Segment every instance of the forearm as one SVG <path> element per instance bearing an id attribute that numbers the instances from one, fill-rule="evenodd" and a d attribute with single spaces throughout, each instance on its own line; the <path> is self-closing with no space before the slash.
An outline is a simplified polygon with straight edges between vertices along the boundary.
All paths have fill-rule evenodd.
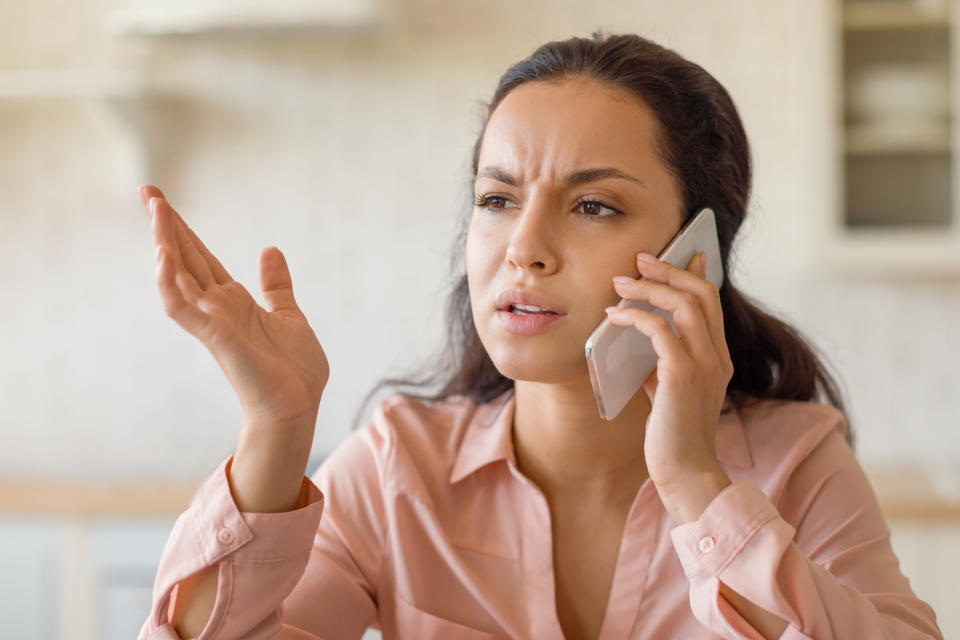
<path id="1" fill-rule="evenodd" d="M 270 513 L 288 511 L 294 509 L 300 494 L 312 444 L 316 416 L 314 412 L 301 420 L 279 428 L 274 426 L 261 427 L 253 424 L 245 423 L 240 435 L 237 450 L 229 470 L 230 489 L 240 512 Z"/>
<path id="2" fill-rule="evenodd" d="M 272 513 L 292 510 L 297 506 L 310 449 L 315 418 L 308 416 L 303 422 L 287 426 L 282 431 L 275 428 L 260 428 L 256 425 L 245 423 L 240 435 L 237 450 L 228 468 L 228 480 L 231 493 L 239 511 L 250 513 Z M 215 564 L 183 580 L 179 584 L 171 622 L 179 636 L 184 639 L 198 637 L 209 618 L 216 600 L 219 564 Z"/>
<path id="3" fill-rule="evenodd" d="M 177 634 L 184 640 L 197 637 L 202 631 L 213 609 L 216 597 L 219 563 L 208 567 L 201 571 L 180 582 L 177 588 L 176 600 L 171 622 Z"/>
<path id="4" fill-rule="evenodd" d="M 775 640 L 781 637 L 788 624 L 788 622 L 739 595 L 721 581 L 719 585 L 719 592 L 744 619 L 755 629 L 761 633 L 766 640 Z"/>

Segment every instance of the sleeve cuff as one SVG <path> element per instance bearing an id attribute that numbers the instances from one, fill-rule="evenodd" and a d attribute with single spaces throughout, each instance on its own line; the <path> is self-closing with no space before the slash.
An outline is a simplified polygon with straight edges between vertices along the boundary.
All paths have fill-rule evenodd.
<path id="1" fill-rule="evenodd" d="M 228 554 L 241 558 L 262 561 L 280 560 L 305 553 L 311 549 L 319 525 L 324 503 L 324 495 L 308 477 L 304 476 L 296 510 L 275 513 L 240 512 L 229 488 L 228 473 L 233 459 L 233 454 L 218 465 L 217 469 L 203 484 L 193 502 L 193 518 L 195 534 L 206 564 L 214 564 Z"/>
<path id="2" fill-rule="evenodd" d="M 779 512 L 752 479 L 746 478 L 725 487 L 710 503 L 697 520 L 676 526 L 669 532 L 687 578 L 704 575 L 717 576 L 764 524 L 779 516 Z"/>

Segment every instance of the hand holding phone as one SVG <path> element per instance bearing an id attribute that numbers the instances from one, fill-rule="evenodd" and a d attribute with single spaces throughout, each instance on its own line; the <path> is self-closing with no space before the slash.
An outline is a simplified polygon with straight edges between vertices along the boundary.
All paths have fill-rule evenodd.
<path id="1" fill-rule="evenodd" d="M 619 326 L 605 318 L 589 337 L 585 345 L 585 352 L 599 415 L 606 420 L 614 419 L 656 368 L 658 357 L 650 338 L 632 326 Z M 703 250 L 707 256 L 706 279 L 720 288 L 723 282 L 723 272 L 714 211 L 705 207 L 693 217 L 671 240 L 657 258 L 685 270 L 693 256 Z M 676 334 L 671 312 L 655 307 L 646 301 L 622 299 L 617 306 L 639 308 L 666 318 Z"/>

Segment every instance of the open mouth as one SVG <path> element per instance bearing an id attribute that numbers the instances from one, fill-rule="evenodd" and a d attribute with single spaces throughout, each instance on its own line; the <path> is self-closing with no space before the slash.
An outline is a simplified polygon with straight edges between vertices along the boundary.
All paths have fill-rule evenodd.
<path id="1" fill-rule="evenodd" d="M 520 305 L 511 305 L 508 309 L 509 312 L 518 315 L 559 315 L 554 312 L 527 307 Z"/>

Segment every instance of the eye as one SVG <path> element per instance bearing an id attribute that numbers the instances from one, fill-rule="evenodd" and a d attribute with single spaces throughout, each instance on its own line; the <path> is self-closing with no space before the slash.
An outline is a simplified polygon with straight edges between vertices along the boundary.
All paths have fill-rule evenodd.
<path id="1" fill-rule="evenodd" d="M 578 207 L 582 209 L 585 216 L 591 218 L 608 218 L 623 215 L 621 211 L 598 200 L 588 199 L 582 199 L 577 201 Z M 605 209 L 612 212 L 604 215 L 598 215 L 599 211 Z"/>
<path id="2" fill-rule="evenodd" d="M 621 211 L 599 200 L 593 199 L 583 198 L 577 201 L 577 208 L 585 218 L 596 220 L 624 215 Z M 502 210 L 508 208 L 519 208 L 516 204 L 512 207 L 507 207 L 507 203 L 512 202 L 505 197 L 492 194 L 475 195 L 474 205 L 490 211 L 497 210 Z M 608 213 L 603 214 L 601 210 L 607 210 Z"/>
<path id="3" fill-rule="evenodd" d="M 475 196 L 474 205 L 490 210 L 492 209 L 499 210 L 506 208 L 506 203 L 510 201 L 501 196 L 489 194 L 484 195 L 479 195 Z"/>

